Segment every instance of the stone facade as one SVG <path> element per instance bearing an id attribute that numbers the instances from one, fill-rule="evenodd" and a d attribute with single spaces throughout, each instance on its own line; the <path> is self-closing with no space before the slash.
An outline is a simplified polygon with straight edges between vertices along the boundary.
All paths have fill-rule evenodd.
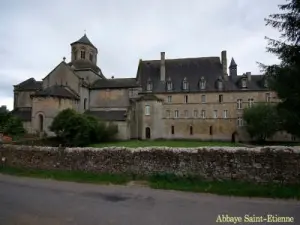
<path id="1" fill-rule="evenodd" d="M 185 175 L 191 175 L 200 177 L 209 180 L 236 180 L 248 182 L 265 183 L 295 184 L 300 182 L 300 172 L 298 168 L 300 167 L 300 152 L 299 148 L 280 147 L 264 147 L 254 148 L 232 147 L 196 148 L 178 149 L 160 147 L 132 149 L 120 148 L 113 147 L 100 149 L 94 148 L 68 148 L 64 149 L 49 147 L 26 146 L 10 145 L 2 145 L 0 148 L 0 157 L 6 161 L 4 166 L 15 167 L 30 168 L 52 170 L 73 170 L 86 171 L 98 173 L 126 173 L 144 175 L 163 173 L 175 174 L 180 176 Z"/>
<path id="2" fill-rule="evenodd" d="M 97 64 L 98 50 L 85 35 L 81 39 L 71 44 L 71 62 L 66 63 L 65 59 L 40 82 L 32 78 L 14 86 L 14 113 L 22 119 L 27 130 L 31 133 L 45 133 L 53 135 L 48 128 L 55 116 L 63 109 L 72 108 L 81 113 L 89 113 L 105 121 L 117 124 L 119 128 L 119 139 L 126 139 L 136 138 L 145 139 L 188 139 L 211 140 L 250 140 L 244 129 L 242 119 L 243 109 L 257 102 L 278 102 L 276 94 L 268 89 L 267 81 L 263 75 L 252 75 L 248 72 L 242 75 L 237 75 L 237 65 L 233 58 L 228 68 L 226 51 L 222 51 L 221 57 L 209 57 L 174 59 L 167 59 L 163 51 L 159 60 L 150 60 L 146 61 L 140 60 L 135 78 L 106 78 Z M 276 135 L 276 140 L 292 140 L 290 135 L 280 133 Z"/>

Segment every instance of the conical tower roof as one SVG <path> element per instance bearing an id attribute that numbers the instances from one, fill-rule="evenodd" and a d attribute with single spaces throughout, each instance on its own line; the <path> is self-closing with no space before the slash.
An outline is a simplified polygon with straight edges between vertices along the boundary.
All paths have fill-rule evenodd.
<path id="1" fill-rule="evenodd" d="M 71 46 L 75 44 L 85 44 L 90 46 L 96 49 L 97 49 L 91 42 L 86 35 L 85 33 L 84 36 L 83 36 L 78 40 L 72 43 L 71 42 Z"/>
<path id="2" fill-rule="evenodd" d="M 236 67 L 237 65 L 233 57 L 232 59 L 229 67 Z"/>

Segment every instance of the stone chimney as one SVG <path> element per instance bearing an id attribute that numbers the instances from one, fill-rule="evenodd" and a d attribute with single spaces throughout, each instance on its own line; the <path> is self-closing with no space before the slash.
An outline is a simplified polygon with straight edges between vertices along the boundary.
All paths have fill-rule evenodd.
<path id="1" fill-rule="evenodd" d="M 111 79 L 114 79 L 114 76 L 111 76 Z"/>
<path id="2" fill-rule="evenodd" d="M 160 68 L 160 79 L 161 81 L 165 81 L 165 71 L 166 73 L 165 69 L 166 71 L 165 66 L 165 52 L 161 52 Z"/>
<path id="3" fill-rule="evenodd" d="M 224 49 L 221 53 L 221 62 L 223 70 L 223 77 L 226 81 L 228 77 L 227 68 L 227 53 Z"/>
<path id="4" fill-rule="evenodd" d="M 251 72 L 246 72 L 246 74 L 248 81 L 251 81 Z"/>

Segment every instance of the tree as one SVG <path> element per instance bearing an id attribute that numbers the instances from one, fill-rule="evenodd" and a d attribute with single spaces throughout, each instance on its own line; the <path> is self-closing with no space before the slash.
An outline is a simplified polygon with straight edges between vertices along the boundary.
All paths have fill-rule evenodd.
<path id="1" fill-rule="evenodd" d="M 118 130 L 112 130 L 110 126 L 107 126 L 96 118 L 85 114 L 80 114 L 75 111 L 71 109 L 67 109 L 60 112 L 54 119 L 50 127 L 49 127 L 51 131 L 55 133 L 58 138 L 67 146 L 85 146 L 92 143 L 107 141 L 115 136 Z"/>
<path id="2" fill-rule="evenodd" d="M 273 14 L 268 17 L 270 18 L 265 19 L 267 26 L 271 26 L 279 30 L 281 34 L 280 40 L 276 40 L 268 38 L 268 44 L 267 51 L 275 55 L 279 58 L 280 62 L 279 64 L 269 65 L 270 66 L 261 65 L 265 71 L 265 73 L 268 78 L 270 88 L 276 92 L 281 101 L 278 105 L 278 109 L 283 120 L 283 125 L 286 131 L 299 137 L 300 137 L 300 0 L 287 0 L 287 3 L 283 5 L 279 5 L 279 9 L 284 12 L 277 14 Z"/>
<path id="3" fill-rule="evenodd" d="M 13 116 L 10 112 L 6 110 L 7 111 L 1 111 L 0 114 L 0 131 L 6 134 L 15 136 L 24 134 L 25 132 L 22 122 L 19 118 Z"/>
<path id="4" fill-rule="evenodd" d="M 266 138 L 268 138 L 272 137 L 275 133 L 281 129 L 281 125 L 279 116 L 277 110 L 276 106 L 269 104 L 262 103 L 258 103 L 253 106 L 245 109 L 244 111 L 243 118 L 246 123 L 246 129 L 250 136 L 254 139 L 258 141 L 265 141 Z"/>

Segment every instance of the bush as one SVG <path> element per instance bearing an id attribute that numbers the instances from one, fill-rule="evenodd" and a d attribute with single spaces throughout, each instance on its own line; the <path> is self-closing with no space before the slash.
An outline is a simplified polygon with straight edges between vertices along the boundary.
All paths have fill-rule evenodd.
<path id="1" fill-rule="evenodd" d="M 9 135 L 16 136 L 21 135 L 25 133 L 25 130 L 23 126 L 22 121 L 18 118 L 13 116 L 10 112 L 6 111 L 2 111 L 1 113 L 0 111 L 0 132 L 2 132 Z"/>
<path id="2" fill-rule="evenodd" d="M 67 146 L 86 146 L 90 144 L 107 141 L 113 139 L 117 133 L 117 127 L 113 125 L 106 126 L 103 122 L 99 121 L 97 118 L 84 114 L 80 114 L 75 111 L 71 109 L 67 109 L 60 112 L 54 119 L 50 127 L 49 126 L 50 130 L 56 134 L 58 138 L 62 140 L 63 144 Z"/>

